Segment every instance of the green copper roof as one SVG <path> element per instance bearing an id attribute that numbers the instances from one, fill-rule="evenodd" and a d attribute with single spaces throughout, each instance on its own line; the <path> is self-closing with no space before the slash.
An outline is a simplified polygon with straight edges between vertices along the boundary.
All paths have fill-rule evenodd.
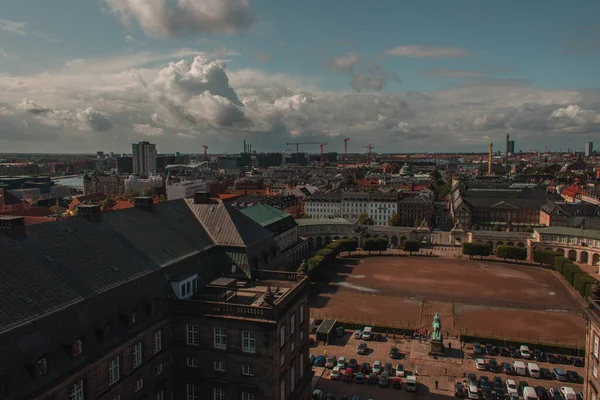
<path id="1" fill-rule="evenodd" d="M 239 210 L 244 214 L 259 224 L 264 227 L 268 226 L 274 223 L 285 219 L 291 217 L 291 214 L 285 212 L 265 204 L 259 204 L 251 207 L 246 208 Z"/>

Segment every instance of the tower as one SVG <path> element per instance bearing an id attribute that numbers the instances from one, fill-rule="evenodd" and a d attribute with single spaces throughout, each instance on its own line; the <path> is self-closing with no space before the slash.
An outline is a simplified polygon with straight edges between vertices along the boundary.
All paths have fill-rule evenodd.
<path id="1" fill-rule="evenodd" d="M 488 175 L 492 175 L 492 167 L 493 149 L 493 143 L 490 139 L 489 145 L 488 164 Z"/>
<path id="2" fill-rule="evenodd" d="M 133 173 L 141 175 L 148 175 L 156 172 L 156 161 L 157 153 L 155 144 L 150 143 L 146 141 L 141 142 L 132 144 L 133 164 Z"/>
<path id="3" fill-rule="evenodd" d="M 509 168 L 509 154 L 510 140 L 510 136 L 508 131 L 506 134 L 506 143 L 505 162 L 505 170 L 508 174 Z"/>

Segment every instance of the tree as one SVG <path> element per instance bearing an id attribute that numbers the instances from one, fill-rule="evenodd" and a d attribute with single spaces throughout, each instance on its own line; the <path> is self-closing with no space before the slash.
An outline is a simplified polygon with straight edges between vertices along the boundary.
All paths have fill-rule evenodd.
<path id="1" fill-rule="evenodd" d="M 406 240 L 403 244 L 403 249 L 404 251 L 408 251 L 411 256 L 412 252 L 416 252 L 420 250 L 420 242 L 416 240 Z"/>
<path id="2" fill-rule="evenodd" d="M 463 243 L 463 255 L 469 255 L 470 260 L 474 256 L 480 256 L 480 258 L 491 255 L 491 249 L 489 244 L 483 243 L 472 243 L 466 242 L 468 243 Z"/>
<path id="3" fill-rule="evenodd" d="M 394 212 L 390 218 L 388 222 L 388 225 L 393 226 L 401 226 L 401 221 L 398 215 Z"/>
<path id="4" fill-rule="evenodd" d="M 115 205 L 116 203 L 117 202 L 113 199 L 109 197 L 107 197 L 103 202 L 101 208 L 104 210 L 109 209 Z"/>
<path id="5" fill-rule="evenodd" d="M 387 248 L 387 243 L 388 245 L 387 239 L 380 237 L 375 237 L 371 238 L 368 238 L 364 239 L 363 244 L 363 249 L 369 252 L 369 254 L 373 251 L 385 251 Z"/>
<path id="6" fill-rule="evenodd" d="M 141 194 L 142 196 L 147 197 L 152 197 L 154 194 L 154 189 L 151 187 L 146 187 L 142 189 Z"/>
<path id="7" fill-rule="evenodd" d="M 503 258 L 506 262 L 507 259 L 522 260 L 527 260 L 527 248 L 523 247 L 513 246 L 505 246 L 501 245 L 496 248 L 496 254 L 499 258 Z"/>
<path id="8" fill-rule="evenodd" d="M 421 220 L 417 217 L 415 217 L 415 220 L 413 222 L 413 227 L 417 228 L 420 227 L 421 224 Z"/>
<path id="9" fill-rule="evenodd" d="M 365 212 L 364 212 L 360 214 L 358 218 L 358 221 L 360 225 L 374 225 L 374 222 L 372 218 Z"/>
<path id="10" fill-rule="evenodd" d="M 555 261 L 555 258 L 557 254 L 553 251 L 549 250 L 534 249 L 533 252 L 533 261 L 539 263 L 540 263 L 540 265 L 546 264 L 547 265 L 553 265 Z"/>

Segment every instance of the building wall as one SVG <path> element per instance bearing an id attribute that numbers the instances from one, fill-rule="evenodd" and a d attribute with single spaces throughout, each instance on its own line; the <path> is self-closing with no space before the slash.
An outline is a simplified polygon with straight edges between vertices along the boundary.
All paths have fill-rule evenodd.
<path id="1" fill-rule="evenodd" d="M 589 400 L 597 400 L 600 387 L 600 381 L 598 378 L 600 367 L 600 310 L 594 300 L 591 300 L 590 308 L 586 312 L 587 315 L 586 348 L 585 371 L 584 376 L 584 399 Z"/>

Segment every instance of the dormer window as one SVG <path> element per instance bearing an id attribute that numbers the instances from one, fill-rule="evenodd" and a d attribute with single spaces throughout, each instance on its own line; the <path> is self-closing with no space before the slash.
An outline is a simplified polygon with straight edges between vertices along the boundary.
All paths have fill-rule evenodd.
<path id="1" fill-rule="evenodd" d="M 47 374 L 48 370 L 48 364 L 47 359 L 46 357 L 42 357 L 38 359 L 36 368 L 36 372 L 38 376 L 41 376 Z"/>
<path id="2" fill-rule="evenodd" d="M 71 346 L 72 354 L 73 358 L 74 357 L 81 355 L 83 351 L 83 343 L 81 338 L 77 338 L 79 339 L 74 340 Z"/>
<path id="3" fill-rule="evenodd" d="M 135 310 L 133 311 L 131 311 L 131 313 L 129 315 L 128 323 L 130 327 L 135 325 L 136 323 L 136 314 Z"/>

